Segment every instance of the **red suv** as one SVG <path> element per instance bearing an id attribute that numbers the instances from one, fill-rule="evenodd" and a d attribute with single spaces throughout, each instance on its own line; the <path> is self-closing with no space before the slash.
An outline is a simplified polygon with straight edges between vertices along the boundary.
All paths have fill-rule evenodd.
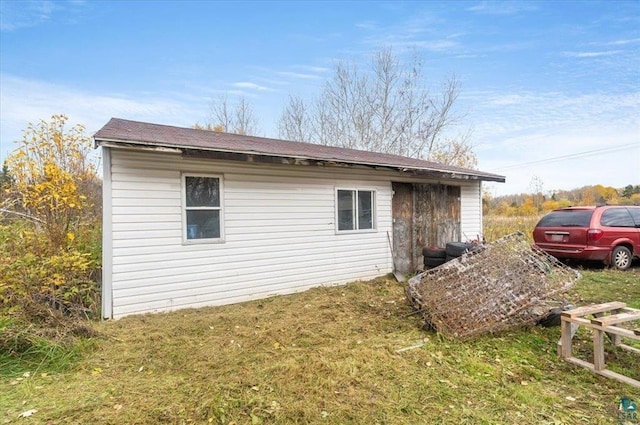
<path id="1" fill-rule="evenodd" d="M 596 207 L 574 207 L 557 209 L 544 216 L 538 223 L 533 232 L 534 243 L 537 247 L 558 258 L 589 260 L 600 260 L 621 270 L 625 270 L 630 267 L 634 256 L 640 256 L 640 206 L 598 206 Z"/>

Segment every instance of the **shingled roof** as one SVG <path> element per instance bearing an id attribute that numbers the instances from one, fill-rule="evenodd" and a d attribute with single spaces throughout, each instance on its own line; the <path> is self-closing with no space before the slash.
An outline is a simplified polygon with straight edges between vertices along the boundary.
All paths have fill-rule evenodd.
<path id="1" fill-rule="evenodd" d="M 417 174 L 441 175 L 440 177 L 458 178 L 488 181 L 505 182 L 504 176 L 395 155 L 307 143 L 226 133 L 156 124 L 113 118 L 93 136 L 97 146 L 162 148 L 179 150 L 184 153 L 188 151 L 215 152 L 286 158 L 399 169 L 406 172 L 411 171 Z"/>

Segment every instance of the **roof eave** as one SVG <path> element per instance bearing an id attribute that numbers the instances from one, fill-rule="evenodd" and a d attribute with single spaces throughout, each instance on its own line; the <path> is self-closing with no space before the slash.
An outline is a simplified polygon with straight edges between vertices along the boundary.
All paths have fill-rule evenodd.
<path id="1" fill-rule="evenodd" d="M 456 180 L 474 180 L 500 182 L 504 183 L 506 180 L 504 176 L 475 173 L 464 173 L 440 169 L 380 163 L 375 163 L 367 161 L 349 161 L 333 158 L 316 157 L 304 155 L 288 155 L 246 150 L 199 147 L 191 147 L 189 148 L 169 143 L 158 144 L 141 141 L 98 137 L 94 136 L 94 140 L 96 148 L 101 146 L 112 148 L 125 148 L 168 153 L 183 153 L 187 151 L 196 151 L 230 153 L 287 158 L 302 160 L 318 161 L 386 168 L 397 170 L 404 173 L 411 172 L 417 175 L 425 173 L 433 173 L 448 178 Z"/>

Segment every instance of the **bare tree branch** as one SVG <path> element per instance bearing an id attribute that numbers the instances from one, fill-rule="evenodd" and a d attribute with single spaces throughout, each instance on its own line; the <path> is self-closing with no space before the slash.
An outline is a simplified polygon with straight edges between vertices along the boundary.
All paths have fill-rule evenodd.
<path id="1" fill-rule="evenodd" d="M 300 97 L 289 95 L 289 103 L 283 110 L 278 125 L 279 137 L 291 140 L 306 141 L 311 140 L 311 132 L 312 134 L 311 123 L 308 114 L 307 108 L 302 98 Z"/>
<path id="2" fill-rule="evenodd" d="M 35 222 L 42 224 L 47 224 L 42 220 L 32 215 L 11 210 L 4 208 L 0 208 L 0 213 L 7 214 L 11 214 L 26 218 Z"/>
<path id="3" fill-rule="evenodd" d="M 259 123 L 251 105 L 246 100 L 244 97 L 240 97 L 235 105 L 230 105 L 226 95 L 221 95 L 220 97 L 211 101 L 209 122 L 202 125 L 196 123 L 195 128 L 217 131 L 248 135 L 256 135 L 259 130 Z"/>
<path id="4" fill-rule="evenodd" d="M 372 57 L 371 70 L 361 71 L 354 63 L 340 62 L 336 64 L 332 78 L 326 81 L 319 96 L 309 104 L 297 97 L 290 97 L 289 103 L 283 110 L 278 125 L 280 137 L 322 144 L 396 154 L 444 162 L 448 164 L 463 164 L 475 166 L 476 162 L 468 134 L 456 139 L 446 135 L 461 122 L 462 117 L 455 113 L 454 107 L 460 91 L 459 83 L 454 76 L 445 81 L 438 95 L 432 95 L 424 85 L 423 64 L 416 55 L 409 64 L 402 63 L 389 49 L 384 49 Z"/>

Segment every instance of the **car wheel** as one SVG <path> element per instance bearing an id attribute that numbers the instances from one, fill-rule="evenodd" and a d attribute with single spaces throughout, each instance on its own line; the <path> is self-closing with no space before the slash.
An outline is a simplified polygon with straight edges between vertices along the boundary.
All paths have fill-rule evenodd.
<path id="1" fill-rule="evenodd" d="M 624 270 L 628 269 L 631 265 L 632 259 L 632 253 L 627 247 L 623 246 L 618 246 L 613 249 L 612 254 L 612 265 L 616 268 L 620 270 Z"/>

